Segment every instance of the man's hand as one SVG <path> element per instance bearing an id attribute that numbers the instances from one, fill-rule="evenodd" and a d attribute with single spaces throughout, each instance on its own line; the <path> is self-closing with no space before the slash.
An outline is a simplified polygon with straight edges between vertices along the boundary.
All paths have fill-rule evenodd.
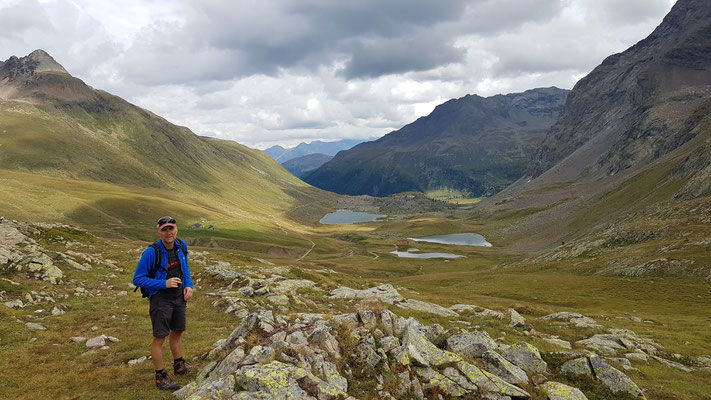
<path id="1" fill-rule="evenodd" d="M 185 287 L 183 293 L 184 291 L 184 299 L 186 302 L 190 300 L 192 297 L 194 292 L 192 287 Z"/>
<path id="2" fill-rule="evenodd" d="M 166 280 L 166 288 L 175 288 L 179 287 L 182 283 L 181 279 L 177 277 L 176 277 Z"/>

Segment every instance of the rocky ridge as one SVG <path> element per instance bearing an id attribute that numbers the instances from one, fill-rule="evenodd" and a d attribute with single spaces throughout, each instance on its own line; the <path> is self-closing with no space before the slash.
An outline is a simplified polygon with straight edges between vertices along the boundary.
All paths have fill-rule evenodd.
<path id="1" fill-rule="evenodd" d="M 226 398 L 293 398 L 298 399 L 395 398 L 443 398 L 526 399 L 544 395 L 551 399 L 585 399 L 586 394 L 574 384 L 582 379 L 594 386 L 597 394 L 620 392 L 643 398 L 645 393 L 627 374 L 637 366 L 653 362 L 688 373 L 698 369 L 711 369 L 711 356 L 700 356 L 690 361 L 668 352 L 657 342 L 627 329 L 608 329 L 604 323 L 576 312 L 558 312 L 538 318 L 515 308 L 499 311 L 469 304 L 458 304 L 448 307 L 403 296 L 400 289 L 388 284 L 358 289 L 330 284 L 337 272 L 330 270 L 303 270 L 288 266 L 262 265 L 237 265 L 213 260 L 209 252 L 191 251 L 193 265 L 204 265 L 196 284 L 213 289 L 201 294 L 213 299 L 211 305 L 237 317 L 241 321 L 230 335 L 214 344 L 214 349 L 195 358 L 204 367 L 194 380 L 175 395 L 191 399 Z M 54 267 L 77 276 L 100 270 L 103 275 L 123 272 L 110 259 L 77 251 L 85 244 L 60 239 L 57 232 L 85 234 L 69 226 L 29 224 L 1 219 L 0 224 L 0 268 L 14 279 L 43 282 L 56 290 L 0 292 L 2 306 L 35 313 L 14 321 L 34 333 L 51 329 L 53 318 L 73 310 L 60 303 L 71 296 L 85 296 L 88 301 L 104 292 L 124 297 L 127 291 L 111 287 L 85 287 L 63 274 L 59 279 L 30 270 L 26 258 L 48 258 Z M 66 341 L 83 344 L 85 356 L 107 350 L 120 339 L 94 325 L 84 336 L 73 336 Z M 569 332 L 566 326 L 582 329 L 586 336 L 560 336 L 560 332 Z M 147 361 L 147 356 L 122 361 L 129 366 Z M 51 251 L 41 244 L 52 242 L 67 249 Z M 14 287 L 23 285 L 8 278 L 1 279 Z M 541 344 L 561 351 L 539 351 Z M 640 318 L 630 317 L 634 323 L 645 323 Z M 138 248 L 130 252 L 132 257 L 143 249 Z M 438 323 L 422 323 L 431 317 Z"/>
<path id="2" fill-rule="evenodd" d="M 586 399 L 582 391 L 567 384 L 569 376 L 577 374 L 593 382 L 609 393 L 622 392 L 644 399 L 644 392 L 621 370 L 635 370 L 633 363 L 647 363 L 658 358 L 672 369 L 674 361 L 662 357 L 665 353 L 661 345 L 630 330 L 608 329 L 591 318 L 578 313 L 560 312 L 541 317 L 537 321 L 547 321 L 553 329 L 563 323 L 597 332 L 586 339 L 570 342 L 536 330 L 514 309 L 509 310 L 510 327 L 535 340 L 542 340 L 570 350 L 544 353 L 527 341 L 506 344 L 506 337 L 493 338 L 468 319 L 505 319 L 505 313 L 471 305 L 461 304 L 446 308 L 436 304 L 404 298 L 394 286 L 388 284 L 362 289 L 344 287 L 326 288 L 317 280 L 287 278 L 296 271 L 290 267 L 239 267 L 223 262 L 207 266 L 205 272 L 225 285 L 223 289 L 210 293 L 215 299 L 213 305 L 239 317 L 242 321 L 228 337 L 217 342 L 211 351 L 199 357 L 207 363 L 194 381 L 175 393 L 176 397 L 194 400 L 214 398 L 250 399 L 273 398 L 311 399 L 350 399 L 365 395 L 384 399 L 437 398 L 529 399 L 533 390 L 552 399 Z M 439 324 L 426 325 L 414 317 L 405 318 L 396 313 L 403 308 L 446 319 L 453 324 L 446 328 Z M 570 365 L 588 365 L 589 370 L 571 370 Z M 358 311 L 336 313 L 350 308 Z M 554 360 L 557 365 L 550 365 L 545 360 Z M 700 361 L 697 368 L 704 368 Z"/>

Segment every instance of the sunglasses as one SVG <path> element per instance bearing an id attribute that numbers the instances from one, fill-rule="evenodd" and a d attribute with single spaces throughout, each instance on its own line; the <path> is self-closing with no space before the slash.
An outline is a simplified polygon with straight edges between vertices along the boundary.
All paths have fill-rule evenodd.
<path id="1" fill-rule="evenodd" d="M 164 217 L 160 219 L 159 218 L 157 225 L 158 229 L 159 228 L 164 225 L 169 223 L 172 224 L 176 224 L 176 220 L 171 217 Z"/>

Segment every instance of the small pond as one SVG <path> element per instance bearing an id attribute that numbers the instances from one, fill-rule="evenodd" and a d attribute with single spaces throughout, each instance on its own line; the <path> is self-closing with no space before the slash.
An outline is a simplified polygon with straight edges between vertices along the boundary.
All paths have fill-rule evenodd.
<path id="1" fill-rule="evenodd" d="M 376 221 L 380 218 L 386 217 L 387 215 L 376 214 L 364 212 L 357 212 L 349 210 L 338 210 L 334 212 L 326 214 L 319 222 L 322 224 L 350 224 L 362 222 L 371 222 Z"/>
<path id="2" fill-rule="evenodd" d="M 455 234 L 450 234 L 431 236 L 416 238 L 407 238 L 414 241 L 416 241 L 455 245 L 475 246 L 486 247 L 492 247 L 492 244 L 486 241 L 486 240 L 482 235 L 474 233 L 459 233 Z"/>
<path id="3" fill-rule="evenodd" d="M 448 259 L 465 257 L 465 256 L 449 253 L 415 253 L 420 250 L 414 248 L 410 248 L 406 251 L 395 251 L 389 252 L 402 258 L 419 258 L 423 259 L 436 258 L 443 258 Z"/>

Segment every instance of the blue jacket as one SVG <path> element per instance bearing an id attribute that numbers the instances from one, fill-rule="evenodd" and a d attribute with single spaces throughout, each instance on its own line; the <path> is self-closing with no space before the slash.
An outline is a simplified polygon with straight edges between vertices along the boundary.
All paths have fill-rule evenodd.
<path id="1" fill-rule="evenodd" d="M 149 298 L 160 290 L 166 289 L 166 280 L 168 264 L 168 253 L 160 239 L 157 243 L 162 252 L 161 259 L 161 264 L 164 268 L 158 268 L 153 279 L 148 277 L 150 269 L 155 265 L 155 250 L 150 246 L 144 250 L 138 263 L 133 278 L 134 285 L 148 290 Z M 182 283 L 183 287 L 193 287 L 193 283 L 190 274 L 188 263 L 188 257 L 184 254 L 181 246 L 177 244 L 177 241 L 182 239 L 176 239 L 175 245 L 178 249 L 177 253 L 179 258 L 183 276 Z"/>

